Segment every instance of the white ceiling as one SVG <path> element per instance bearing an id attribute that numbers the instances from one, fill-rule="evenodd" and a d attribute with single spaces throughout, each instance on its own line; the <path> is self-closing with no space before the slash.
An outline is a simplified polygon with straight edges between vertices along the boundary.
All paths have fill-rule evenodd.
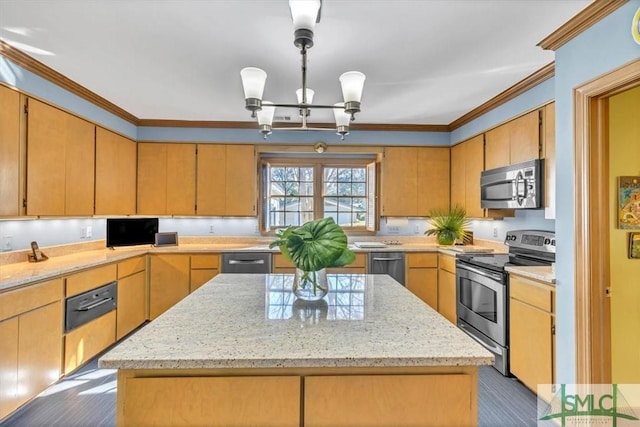
<path id="1" fill-rule="evenodd" d="M 250 65 L 264 69 L 268 75 L 264 99 L 282 103 L 295 103 L 295 90 L 301 86 L 300 54 L 293 44 L 293 29 L 287 0 L 0 0 L 0 38 L 141 119 L 251 121 L 245 108 L 239 70 Z M 342 100 L 338 77 L 343 71 L 358 70 L 367 75 L 358 123 L 419 124 L 448 124 L 554 60 L 553 52 L 543 50 L 535 45 L 588 5 L 588 0 L 323 0 L 321 21 L 316 27 L 313 47 L 308 54 L 308 86 L 316 90 L 315 104 L 332 104 Z M 313 110 L 312 122 L 333 122 L 331 111 Z M 277 110 L 276 116 L 298 116 L 295 110 Z"/>

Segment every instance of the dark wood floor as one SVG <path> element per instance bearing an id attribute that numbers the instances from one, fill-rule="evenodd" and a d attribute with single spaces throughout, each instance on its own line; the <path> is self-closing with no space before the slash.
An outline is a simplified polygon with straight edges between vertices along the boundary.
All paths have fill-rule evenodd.
<path id="1" fill-rule="evenodd" d="M 116 370 L 97 369 L 97 357 L 74 374 L 67 377 L 51 387 L 1 423 L 0 427 L 92 427 L 115 426 L 116 382 Z M 491 367 L 481 367 L 479 378 L 479 427 L 511 427 L 536 426 L 536 396 L 513 378 L 506 378 Z"/>

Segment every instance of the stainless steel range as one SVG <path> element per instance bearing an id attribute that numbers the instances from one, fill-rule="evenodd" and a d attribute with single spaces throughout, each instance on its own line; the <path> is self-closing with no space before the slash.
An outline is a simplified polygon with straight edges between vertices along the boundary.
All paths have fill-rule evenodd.
<path id="1" fill-rule="evenodd" d="M 530 266 L 549 265 L 555 261 L 555 232 L 531 230 L 508 231 L 505 242 L 509 247 L 509 254 L 475 254 L 459 255 L 456 262 L 457 323 L 460 328 L 495 355 L 494 367 L 504 375 L 509 376 L 509 334 L 508 319 L 509 309 L 508 304 L 509 298 L 508 275 L 504 268 L 509 265 Z"/>

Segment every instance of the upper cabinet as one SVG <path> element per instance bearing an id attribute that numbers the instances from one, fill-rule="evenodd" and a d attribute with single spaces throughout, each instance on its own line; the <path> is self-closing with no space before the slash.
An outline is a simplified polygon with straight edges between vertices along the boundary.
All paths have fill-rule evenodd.
<path id="1" fill-rule="evenodd" d="M 481 172 L 485 170 L 484 165 L 485 152 L 484 149 L 484 135 L 477 136 L 451 147 L 451 205 L 464 207 L 468 218 L 479 218 L 513 216 L 513 210 L 490 210 L 481 208 L 480 195 L 480 184 Z"/>
<path id="2" fill-rule="evenodd" d="M 196 144 L 146 143 L 138 143 L 138 174 L 137 213 L 155 215 L 195 215 L 196 197 Z"/>
<path id="3" fill-rule="evenodd" d="M 555 103 L 552 102 L 544 107 L 543 112 L 543 154 L 542 156 L 545 160 L 545 218 L 555 219 L 556 191 L 555 192 L 556 179 L 555 128 Z"/>
<path id="4" fill-rule="evenodd" d="M 539 158 L 541 149 L 540 127 L 542 111 L 535 110 L 488 131 L 485 135 L 486 136 L 485 157 L 485 168 L 486 170 L 518 163 Z"/>
<path id="5" fill-rule="evenodd" d="M 28 105 L 27 136 L 27 182 L 26 186 L 27 198 L 26 214 L 31 215 L 92 215 L 94 206 L 95 136 L 95 126 L 84 120 L 34 99 L 29 99 Z"/>
<path id="6" fill-rule="evenodd" d="M 445 209 L 449 207 L 449 182 L 450 150 L 446 147 L 385 147 L 381 168 L 381 216 L 428 216 L 432 209 Z"/>
<path id="7" fill-rule="evenodd" d="M 24 121 L 24 106 L 26 102 L 25 97 L 16 91 L 0 85 L 0 216 L 19 216 L 22 212 L 22 203 L 24 187 L 24 164 L 22 160 L 24 156 L 24 146 L 22 138 L 21 125 Z"/>
<path id="8" fill-rule="evenodd" d="M 137 148 L 136 142 L 123 137 L 110 131 L 97 127 L 96 132 L 95 211 L 95 215 L 130 215 L 136 213 L 136 170 Z"/>
<path id="9" fill-rule="evenodd" d="M 257 164 L 254 146 L 250 145 L 198 144 L 197 149 L 197 188 L 196 195 L 198 215 L 225 216 L 255 216 L 257 212 Z"/>

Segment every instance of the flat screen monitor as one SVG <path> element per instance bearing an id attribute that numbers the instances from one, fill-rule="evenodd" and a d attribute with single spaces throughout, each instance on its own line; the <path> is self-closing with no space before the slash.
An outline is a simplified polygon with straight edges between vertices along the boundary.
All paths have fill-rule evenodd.
<path id="1" fill-rule="evenodd" d="M 123 219 L 107 219 L 106 232 L 106 247 L 127 246 L 149 244 L 155 244 L 155 235 L 158 231 L 159 226 L 159 222 L 158 218 L 127 218 Z"/>

